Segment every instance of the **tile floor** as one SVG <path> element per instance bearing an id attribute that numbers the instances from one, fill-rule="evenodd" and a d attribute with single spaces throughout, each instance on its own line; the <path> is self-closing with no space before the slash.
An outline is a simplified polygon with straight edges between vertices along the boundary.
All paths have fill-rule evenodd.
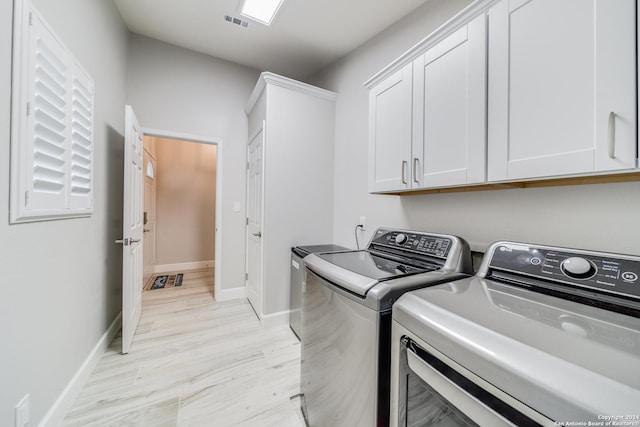
<path id="1" fill-rule="evenodd" d="M 186 271 L 183 287 L 148 291 L 143 294 L 142 316 L 129 355 L 120 354 L 121 338 L 116 338 L 95 369 L 63 422 L 62 426 L 133 426 L 156 427 L 173 426 L 234 427 L 238 426 L 265 427 L 305 427 L 299 407 L 300 344 L 288 327 L 263 330 L 247 300 L 218 303 L 213 300 L 213 270 Z"/>

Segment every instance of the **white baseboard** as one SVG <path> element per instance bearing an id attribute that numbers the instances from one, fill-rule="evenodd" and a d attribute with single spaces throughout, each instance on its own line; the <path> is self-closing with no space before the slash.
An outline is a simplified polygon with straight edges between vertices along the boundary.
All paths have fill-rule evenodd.
<path id="1" fill-rule="evenodd" d="M 266 315 L 264 315 L 261 320 L 261 323 L 264 328 L 270 328 L 280 326 L 284 326 L 289 324 L 289 310 L 279 312 Z"/>
<path id="2" fill-rule="evenodd" d="M 245 287 L 244 287 L 231 288 L 233 289 L 216 290 L 214 297 L 217 302 L 221 302 L 226 301 L 241 299 L 246 297 Z"/>
<path id="3" fill-rule="evenodd" d="M 154 274 L 175 271 L 190 270 L 206 268 L 213 267 L 215 266 L 215 260 L 208 260 L 206 261 L 202 261 L 181 263 L 156 265 L 152 266 L 152 271 Z"/>
<path id="4" fill-rule="evenodd" d="M 85 384 L 88 378 L 103 355 L 121 328 L 121 322 L 122 312 L 114 320 L 106 331 L 99 340 L 81 366 L 42 420 L 37 427 L 55 427 L 59 426 Z"/>

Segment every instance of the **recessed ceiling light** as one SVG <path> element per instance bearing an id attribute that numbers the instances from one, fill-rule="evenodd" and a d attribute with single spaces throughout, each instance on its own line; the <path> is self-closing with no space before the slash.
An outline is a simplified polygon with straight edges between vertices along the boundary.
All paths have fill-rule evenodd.
<path id="1" fill-rule="evenodd" d="M 245 16 L 266 25 L 270 25 L 281 6 L 284 0 L 243 0 L 240 9 L 240 13 Z"/>

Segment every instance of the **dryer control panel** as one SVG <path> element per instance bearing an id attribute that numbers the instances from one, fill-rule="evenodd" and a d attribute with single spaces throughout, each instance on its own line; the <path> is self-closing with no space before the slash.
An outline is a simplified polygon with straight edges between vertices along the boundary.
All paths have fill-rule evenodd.
<path id="1" fill-rule="evenodd" d="M 446 258 L 452 245 L 453 241 L 450 237 L 424 233 L 409 231 L 378 229 L 374 235 L 369 245 L 369 248 L 374 248 L 378 245 L 404 252 L 411 252 L 423 255 L 428 255 L 440 258 Z"/>
<path id="2" fill-rule="evenodd" d="M 640 257 L 540 246 L 534 246 L 518 243 L 500 242 L 492 246 L 493 250 L 487 269 L 513 273 L 521 276 L 537 278 L 548 281 L 614 294 L 640 299 Z"/>

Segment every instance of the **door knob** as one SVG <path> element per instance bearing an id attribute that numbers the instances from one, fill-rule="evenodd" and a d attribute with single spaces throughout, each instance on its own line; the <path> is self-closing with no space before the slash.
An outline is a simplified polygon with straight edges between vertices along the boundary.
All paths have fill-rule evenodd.
<path id="1" fill-rule="evenodd" d="M 257 237 L 260 238 L 261 238 L 262 234 L 261 232 L 256 232 L 258 233 L 253 233 L 252 235 Z"/>
<path id="2" fill-rule="evenodd" d="M 143 229 L 143 232 L 146 233 L 152 231 L 149 229 Z"/>
<path id="3" fill-rule="evenodd" d="M 141 239 L 125 238 L 123 239 L 119 239 L 114 242 L 117 244 L 121 244 L 124 246 L 128 246 L 133 243 L 136 243 L 141 241 Z"/>

